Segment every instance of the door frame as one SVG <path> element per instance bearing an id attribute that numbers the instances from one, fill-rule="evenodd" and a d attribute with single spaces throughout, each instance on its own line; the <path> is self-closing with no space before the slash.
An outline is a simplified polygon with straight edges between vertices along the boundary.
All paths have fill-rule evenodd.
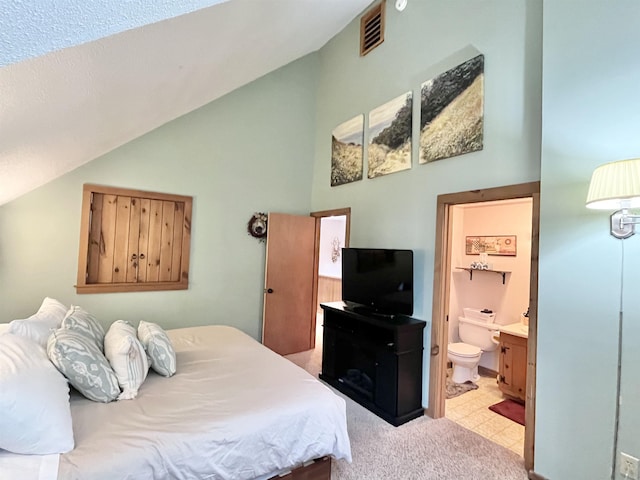
<path id="1" fill-rule="evenodd" d="M 537 340 L 538 270 L 540 197 L 540 181 L 527 183 L 448 194 L 439 195 L 437 199 L 435 256 L 434 261 L 434 273 L 430 362 L 429 400 L 426 414 L 432 418 L 442 418 L 445 413 L 445 391 L 447 356 L 445 347 L 448 343 L 448 325 L 447 321 L 450 284 L 452 236 L 451 207 L 456 205 L 522 198 L 532 198 L 531 268 L 530 273 L 529 323 L 528 346 L 525 419 L 524 464 L 527 471 L 533 471 L 533 457 L 535 437 L 535 399 Z"/>
<path id="2" fill-rule="evenodd" d="M 321 222 L 322 218 L 336 216 L 346 216 L 345 237 L 345 248 L 349 247 L 350 237 L 350 229 L 351 207 L 342 208 L 311 212 L 310 216 L 315 218 L 315 230 L 316 234 L 314 254 L 314 270 L 312 302 L 313 302 L 313 309 L 315 312 L 318 298 L 318 276 Z M 316 317 L 315 314 L 312 321 L 311 340 L 312 348 L 315 348 Z"/>

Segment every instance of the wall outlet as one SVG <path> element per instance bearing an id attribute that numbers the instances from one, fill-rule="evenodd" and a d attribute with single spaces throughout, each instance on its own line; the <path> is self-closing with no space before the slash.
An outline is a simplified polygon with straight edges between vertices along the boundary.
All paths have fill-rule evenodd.
<path id="1" fill-rule="evenodd" d="M 638 480 L 639 466 L 639 460 L 636 458 L 622 452 L 620 454 L 619 471 L 620 475 L 623 479 Z"/>

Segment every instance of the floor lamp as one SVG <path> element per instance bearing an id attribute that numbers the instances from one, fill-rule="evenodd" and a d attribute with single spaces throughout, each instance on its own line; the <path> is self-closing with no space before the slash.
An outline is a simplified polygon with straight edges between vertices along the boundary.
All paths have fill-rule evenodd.
<path id="1" fill-rule="evenodd" d="M 589 187 L 586 203 L 587 208 L 606 210 L 615 210 L 610 217 L 610 234 L 618 239 L 623 240 L 635 235 L 635 225 L 640 223 L 640 215 L 629 214 L 629 209 L 640 208 L 640 158 L 608 163 L 600 166 L 594 170 Z M 620 407 L 621 374 L 622 360 L 623 308 L 623 293 L 624 243 L 622 249 L 620 306 L 619 311 L 615 416 L 613 453 L 613 464 L 611 478 L 615 478 L 617 462 L 618 434 Z M 620 474 L 625 478 L 638 478 L 638 460 L 621 452 Z"/>

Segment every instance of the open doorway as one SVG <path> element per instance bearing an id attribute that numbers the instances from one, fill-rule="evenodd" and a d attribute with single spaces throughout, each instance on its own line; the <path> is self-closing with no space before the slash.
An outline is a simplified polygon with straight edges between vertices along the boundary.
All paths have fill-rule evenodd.
<path id="1" fill-rule="evenodd" d="M 315 218 L 316 225 L 315 230 L 316 234 L 314 262 L 315 266 L 313 293 L 314 324 L 312 329 L 311 350 L 304 351 L 286 356 L 289 360 L 316 376 L 320 375 L 322 364 L 323 314 L 318 305 L 322 302 L 341 301 L 341 273 L 342 255 L 341 248 L 349 246 L 350 226 L 350 208 L 311 212 L 310 216 Z"/>
<path id="2" fill-rule="evenodd" d="M 313 212 L 309 214 L 316 219 L 315 277 L 314 288 L 314 302 L 316 314 L 316 339 L 321 341 L 322 331 L 322 311 L 319 303 L 338 301 L 342 299 L 341 288 L 342 268 L 341 249 L 349 246 L 351 208 L 344 208 Z"/>
<path id="3" fill-rule="evenodd" d="M 479 275 L 468 265 L 463 265 L 459 255 L 459 248 L 454 243 L 454 234 L 456 230 L 455 210 L 457 206 L 518 199 L 530 199 L 531 205 L 531 247 L 529 255 L 529 292 L 528 305 L 522 306 L 529 311 L 528 320 L 526 363 L 526 384 L 523 396 L 525 402 L 525 423 L 524 452 L 525 468 L 531 471 L 533 467 L 533 458 L 535 410 L 535 377 L 537 334 L 537 279 L 539 199 L 539 182 L 443 195 L 438 196 L 437 214 L 433 309 L 432 313 L 431 356 L 428 415 L 435 419 L 445 416 L 445 396 L 448 362 L 447 347 L 450 340 L 449 322 L 454 314 L 457 318 L 458 311 L 452 311 L 452 295 L 459 294 L 453 284 L 452 274 L 457 271 L 456 275 L 466 275 L 466 280 L 477 279 Z M 509 281 L 507 268 L 502 268 L 494 261 L 496 268 L 490 268 L 484 275 L 495 276 L 494 280 L 500 283 Z M 493 301 L 501 308 L 505 308 L 505 299 L 498 296 Z M 495 232 L 494 235 L 508 235 L 510 232 Z"/>
<path id="4" fill-rule="evenodd" d="M 346 227 L 347 215 L 334 215 L 320 218 L 320 233 L 318 251 L 318 274 L 316 312 L 321 312 L 320 303 L 327 302 L 341 301 L 342 268 L 341 270 L 342 259 L 341 256 L 346 243 Z"/>
<path id="5" fill-rule="evenodd" d="M 486 438 L 523 456 L 525 427 L 524 416 L 526 369 L 528 307 L 529 303 L 532 212 L 532 197 L 454 205 L 451 208 L 451 270 L 449 283 L 447 369 L 445 400 L 445 417 Z M 477 356 L 465 355 L 466 350 L 476 347 Z"/>

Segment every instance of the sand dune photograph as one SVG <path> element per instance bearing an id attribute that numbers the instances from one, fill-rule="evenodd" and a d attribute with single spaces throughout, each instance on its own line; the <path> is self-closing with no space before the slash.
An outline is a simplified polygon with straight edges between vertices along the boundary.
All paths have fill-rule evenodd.
<path id="1" fill-rule="evenodd" d="M 361 180 L 363 176 L 363 156 L 364 134 L 364 115 L 362 114 L 344 122 L 335 128 L 332 132 L 331 182 L 331 186 L 336 186 Z"/>
<path id="2" fill-rule="evenodd" d="M 484 55 L 479 55 L 421 84 L 421 104 L 419 162 L 421 164 L 482 150 L 483 146 L 483 127 Z"/>
<path id="3" fill-rule="evenodd" d="M 368 178 L 373 178 L 397 172 L 411 168 L 412 103 L 412 92 L 407 92 L 380 106 L 370 112 L 369 117 L 368 173 Z"/>

